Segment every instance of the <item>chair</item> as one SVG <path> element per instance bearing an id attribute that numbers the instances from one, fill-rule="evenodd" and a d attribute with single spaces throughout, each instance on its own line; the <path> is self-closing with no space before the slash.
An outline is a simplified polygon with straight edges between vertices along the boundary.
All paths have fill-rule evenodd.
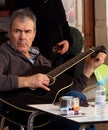
<path id="1" fill-rule="evenodd" d="M 94 73 L 97 80 L 97 81 L 101 80 L 105 82 L 104 83 L 106 88 L 106 100 L 108 100 L 108 66 L 105 64 L 103 64 L 101 65 L 95 69 Z"/>
<path id="2" fill-rule="evenodd" d="M 81 33 L 77 28 L 70 26 L 70 30 L 73 37 L 73 45 L 71 49 L 71 52 L 75 55 L 79 54 L 82 50 L 83 48 L 84 41 L 83 37 Z"/>

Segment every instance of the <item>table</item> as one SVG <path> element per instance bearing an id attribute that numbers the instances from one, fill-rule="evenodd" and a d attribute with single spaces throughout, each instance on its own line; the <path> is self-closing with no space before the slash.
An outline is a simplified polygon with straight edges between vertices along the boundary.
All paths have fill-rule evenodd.
<path id="1" fill-rule="evenodd" d="M 76 122 L 80 124 L 81 125 L 80 130 L 82 130 L 85 126 L 86 125 L 101 123 L 108 123 L 108 104 L 107 102 L 105 109 L 105 115 L 103 119 L 101 120 L 96 119 L 94 115 L 94 107 L 90 105 L 88 106 L 90 107 L 80 107 L 81 111 L 85 113 L 85 115 L 83 116 L 78 117 L 80 116 L 67 116 L 65 117 L 61 116 L 61 112 L 59 106 L 52 104 L 48 104 L 32 105 L 33 104 L 29 105 L 29 106 L 36 109 L 37 110 L 41 112 L 44 112 L 49 113 L 56 116 L 70 120 L 73 122 Z M 33 115 L 37 114 L 35 112 L 34 111 Z M 32 121 L 33 123 L 33 120 L 31 117 Z M 31 130 L 33 129 L 28 129 Z"/>

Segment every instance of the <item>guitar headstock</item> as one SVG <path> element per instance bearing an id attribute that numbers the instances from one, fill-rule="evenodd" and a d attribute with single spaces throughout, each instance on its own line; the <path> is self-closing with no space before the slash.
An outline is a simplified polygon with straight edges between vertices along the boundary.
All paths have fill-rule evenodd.
<path id="1" fill-rule="evenodd" d="M 107 53 L 106 50 L 105 46 L 101 45 L 103 46 L 99 46 L 91 48 L 92 49 L 95 51 L 92 55 L 91 53 L 91 58 L 95 58 L 98 54 L 100 52 L 102 52 L 106 54 Z"/>

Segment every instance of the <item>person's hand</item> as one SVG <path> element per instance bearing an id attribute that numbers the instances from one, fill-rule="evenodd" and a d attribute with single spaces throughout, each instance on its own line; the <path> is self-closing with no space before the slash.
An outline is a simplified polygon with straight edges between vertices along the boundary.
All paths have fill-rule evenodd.
<path id="1" fill-rule="evenodd" d="M 95 58 L 91 58 L 89 62 L 89 63 L 86 64 L 84 70 L 84 74 L 89 78 L 93 73 L 96 68 L 105 62 L 106 56 L 106 54 L 102 52 L 98 53 L 98 54 Z"/>
<path id="2" fill-rule="evenodd" d="M 95 69 L 102 64 L 103 64 L 106 58 L 106 54 L 102 52 L 100 52 L 95 58 L 91 58 L 89 65 L 90 65 L 90 68 Z"/>
<path id="3" fill-rule="evenodd" d="M 39 73 L 31 76 L 23 77 L 19 77 L 19 87 L 26 87 L 35 88 L 33 89 L 37 88 L 41 88 L 47 91 L 50 91 L 50 88 L 48 86 L 50 82 L 50 80 L 47 75 Z"/>
<path id="4" fill-rule="evenodd" d="M 60 42 L 59 41 L 58 45 L 63 47 L 60 49 L 58 49 L 57 53 L 63 54 L 67 52 L 69 48 L 69 42 L 66 40 L 64 40 Z"/>

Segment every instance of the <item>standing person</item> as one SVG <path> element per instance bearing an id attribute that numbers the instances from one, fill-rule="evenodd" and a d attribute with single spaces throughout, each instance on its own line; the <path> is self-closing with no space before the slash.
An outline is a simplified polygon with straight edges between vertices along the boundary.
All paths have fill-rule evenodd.
<path id="1" fill-rule="evenodd" d="M 68 60 L 70 58 L 74 57 L 74 54 L 72 54 L 71 50 L 73 43 L 73 37 L 71 33 L 70 28 L 66 19 L 66 16 L 64 8 L 61 0 L 36 0 L 38 1 L 32 0 L 30 7 L 36 15 L 37 19 L 37 37 L 35 38 L 35 42 L 32 44 L 38 46 L 41 52 L 47 59 L 51 61 L 53 67 L 56 67 L 61 64 Z M 60 45 L 61 47 L 62 48 L 57 50 L 59 51 L 54 52 L 53 49 L 54 51 L 53 47 L 56 45 Z M 75 74 L 71 74 L 72 77 Z"/>
<path id="2" fill-rule="evenodd" d="M 1 84 L 0 91 L 4 91 L 17 89 L 24 88 L 29 86 L 29 88 L 41 88 L 45 90 L 46 91 L 50 91 L 49 82 L 50 84 L 50 79 L 46 74 L 38 73 L 29 76 L 25 76 L 25 74 L 29 71 L 33 69 L 38 69 L 38 66 L 46 66 L 51 67 L 50 63 L 46 58 L 41 55 L 39 51 L 36 47 L 32 47 L 32 43 L 36 34 L 36 20 L 35 16 L 32 11 L 27 8 L 23 9 L 16 10 L 13 14 L 12 14 L 9 26 L 8 34 L 10 39 L 11 40 L 5 43 L 0 46 L 0 82 Z M 87 85 L 86 86 L 87 81 L 90 77 L 94 71 L 97 66 L 101 65 L 104 61 L 106 57 L 106 53 L 100 52 L 96 57 L 91 59 L 89 63 L 84 69 L 83 73 L 76 78 L 73 79 L 73 85 L 72 89 L 80 91 L 84 89 Z M 59 127 L 63 130 L 67 129 L 67 130 L 74 126 L 71 124 L 67 125 L 67 122 L 63 122 L 61 119 L 60 122 L 53 120 L 49 124 L 41 128 L 38 129 L 41 130 L 46 129 L 48 130 L 53 129 L 55 130 L 56 128 L 59 129 Z M 19 130 L 19 127 L 12 124 L 9 130 Z M 58 127 L 57 123 L 58 124 L 60 125 Z"/>
<path id="3" fill-rule="evenodd" d="M 40 50 L 43 56 L 44 56 L 52 63 L 52 67 L 56 67 L 61 64 L 68 60 L 76 55 L 72 50 L 73 44 L 73 36 L 70 29 L 69 25 L 66 19 L 66 14 L 64 9 L 63 4 L 61 0 L 29 0 L 21 2 L 21 4 L 17 4 L 20 2 L 17 0 L 15 0 L 13 3 L 13 8 L 14 10 L 22 7 L 29 7 L 35 14 L 37 18 L 37 35 L 33 43 L 33 45 L 39 47 Z M 79 75 L 82 71 L 83 67 L 83 61 L 80 66 L 80 68 L 76 67 L 71 68 L 68 72 L 72 77 L 76 76 L 75 69 L 77 69 L 80 71 L 77 71 Z M 55 45 L 60 45 L 61 47 L 62 48 L 55 52 L 54 53 L 54 49 L 53 49 Z M 81 48 L 79 47 L 79 43 L 77 47 L 81 49 L 80 50 L 79 52 L 81 52 L 83 46 L 81 44 Z"/>

